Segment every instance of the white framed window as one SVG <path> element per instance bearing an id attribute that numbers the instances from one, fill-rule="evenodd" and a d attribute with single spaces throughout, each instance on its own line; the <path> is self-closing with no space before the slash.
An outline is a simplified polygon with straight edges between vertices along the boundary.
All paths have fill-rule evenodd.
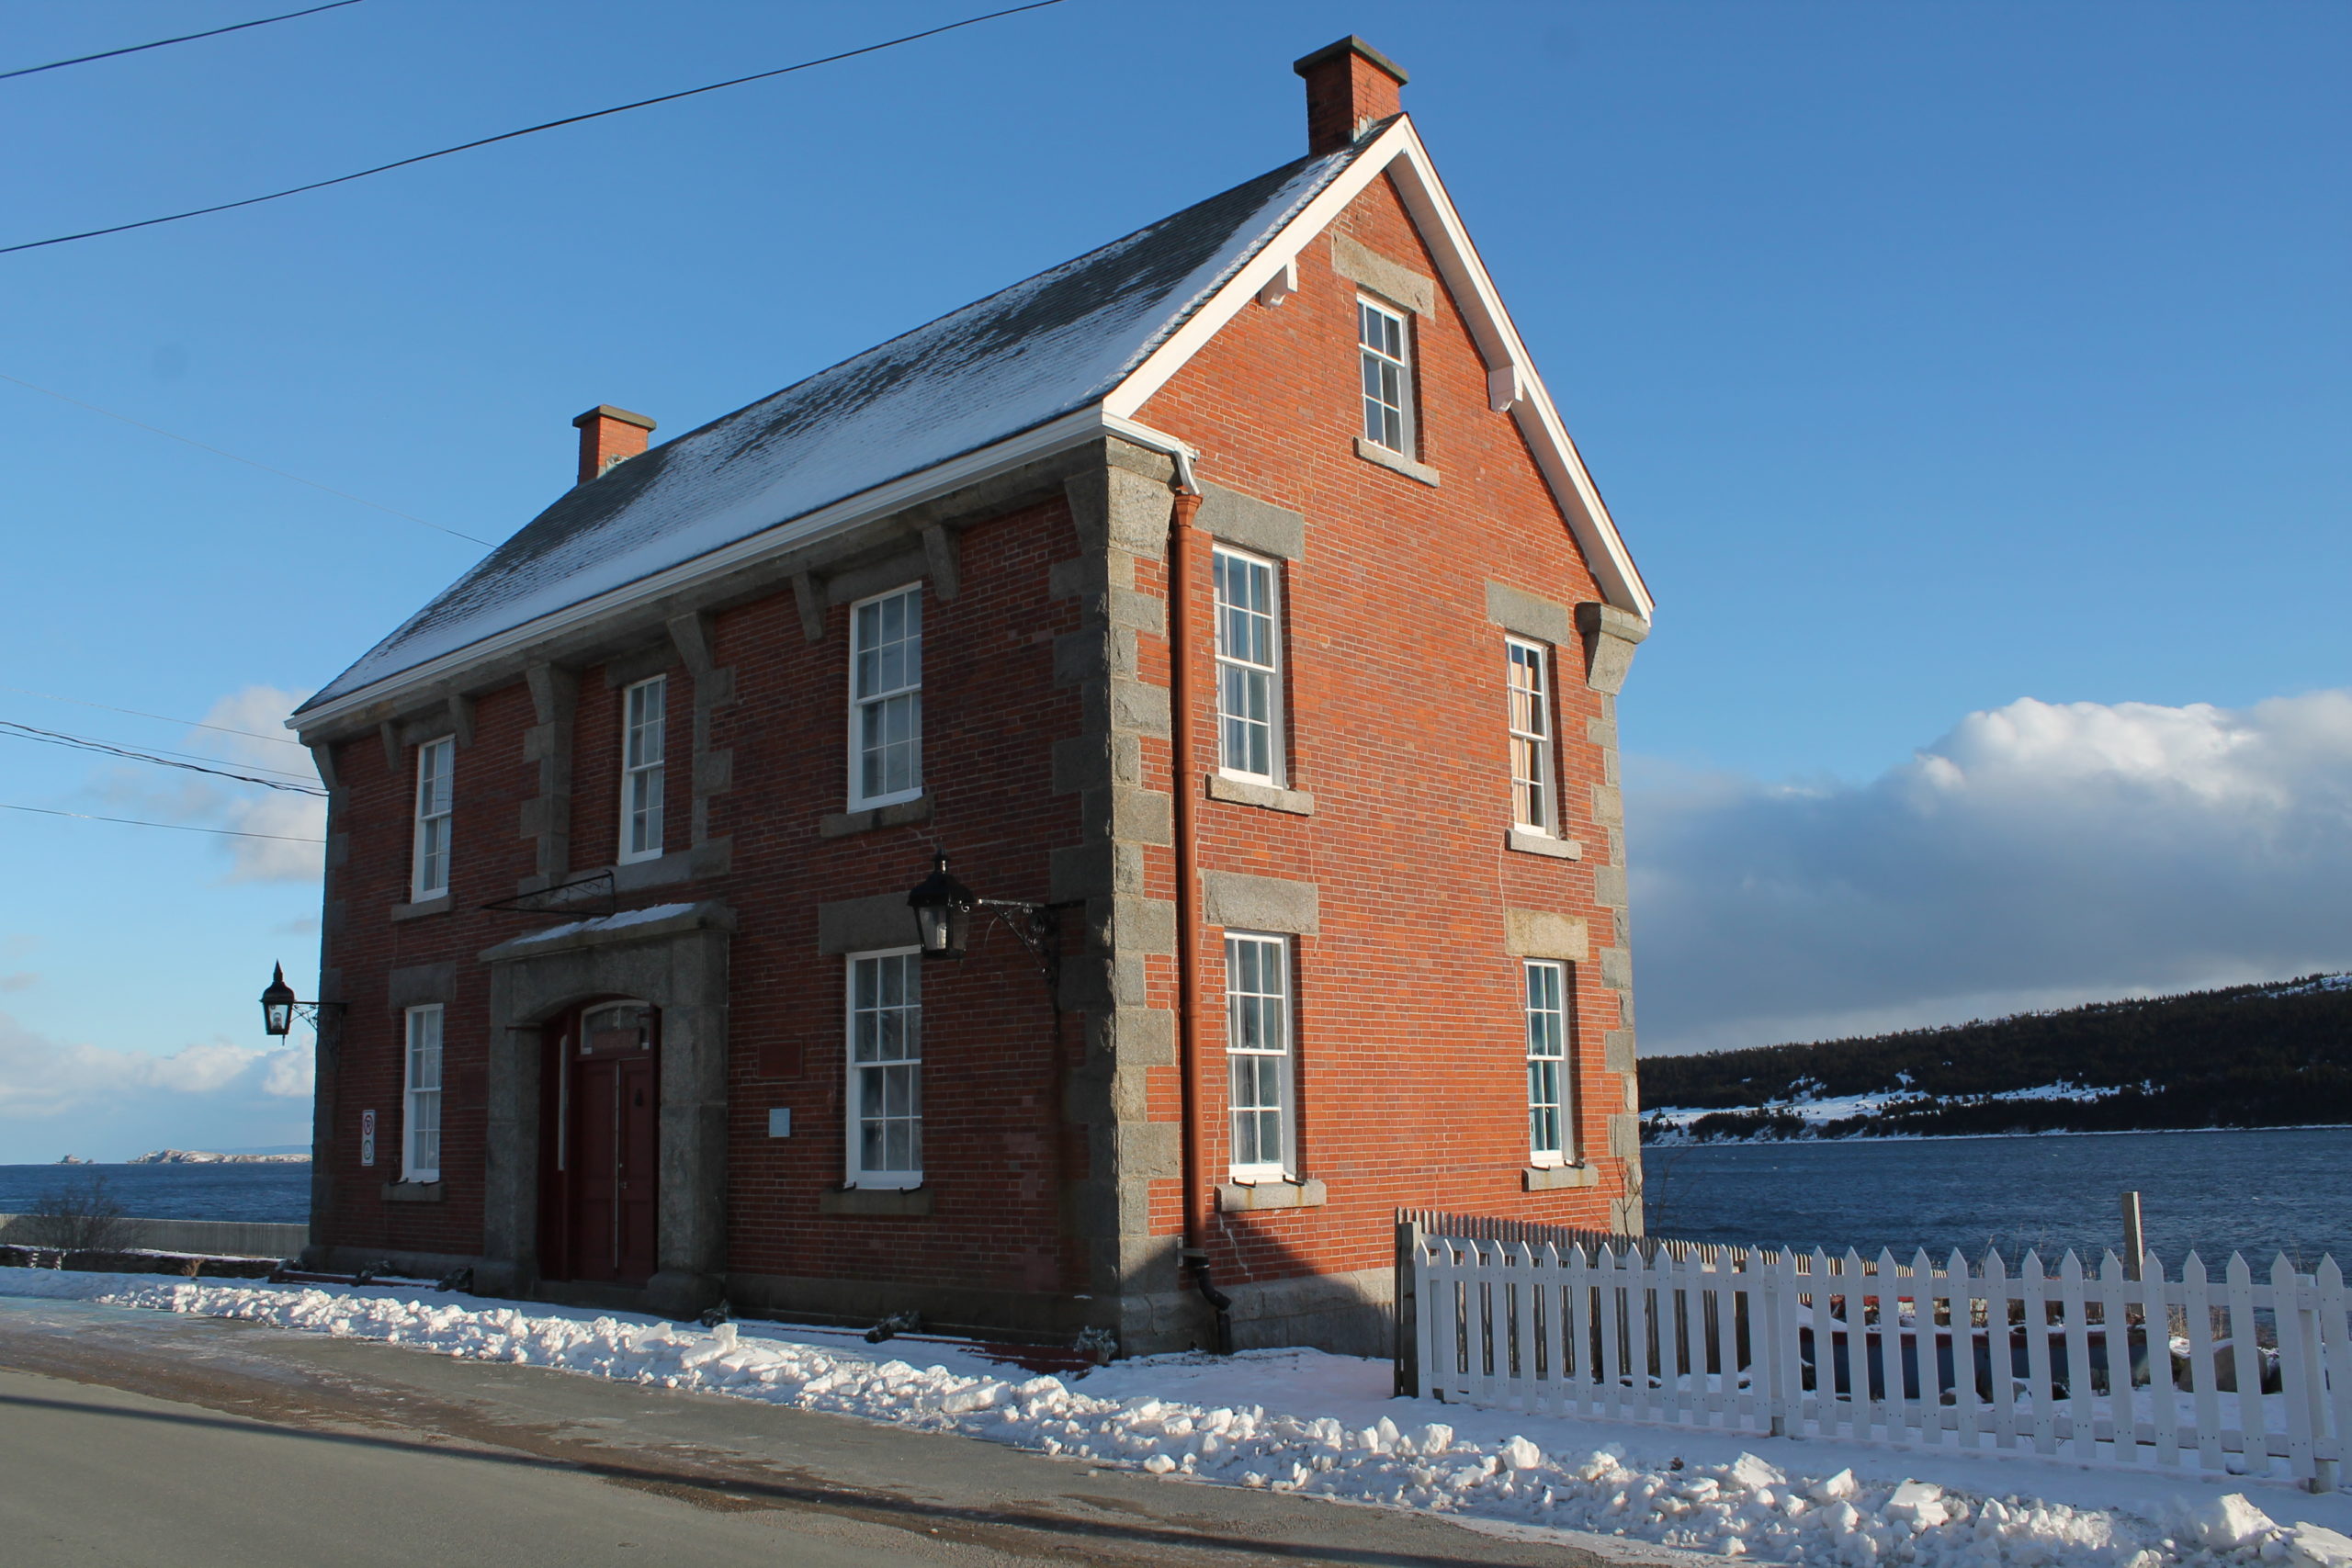
<path id="1" fill-rule="evenodd" d="M 1213 551 L 1221 771 L 1231 774 L 1279 784 L 1283 757 L 1279 656 L 1280 635 L 1276 570 L 1272 562 L 1220 546 Z"/>
<path id="2" fill-rule="evenodd" d="M 922 960 L 917 948 L 852 954 L 848 960 L 848 1135 L 847 1186 L 861 1188 L 910 1189 L 922 1184 L 921 975 Z"/>
<path id="3" fill-rule="evenodd" d="M 417 750 L 412 898 L 418 901 L 448 893 L 455 743 L 455 737 L 445 737 L 420 744 Z"/>
<path id="4" fill-rule="evenodd" d="M 850 806 L 854 808 L 909 800 L 922 795 L 922 591 L 919 582 L 859 603 L 852 607 Z"/>
<path id="5" fill-rule="evenodd" d="M 1528 961 L 1524 965 L 1527 1071 L 1531 1162 L 1537 1166 L 1563 1166 L 1572 1156 L 1567 1050 L 1572 1016 L 1565 964 L 1551 961 Z"/>
<path id="6" fill-rule="evenodd" d="M 1547 650 L 1543 645 L 1513 638 L 1507 641 L 1509 723 L 1513 823 L 1520 828 L 1550 835 L 1557 830 L 1556 799 L 1553 781 L 1553 750 Z"/>
<path id="7" fill-rule="evenodd" d="M 1276 936 L 1228 932 L 1225 943 L 1230 1085 L 1231 1175 L 1241 1180 L 1282 1179 L 1295 1174 L 1295 1086 L 1288 939 Z"/>
<path id="8" fill-rule="evenodd" d="M 1404 316 L 1362 297 L 1358 299 L 1364 439 L 1370 443 L 1410 457 L 1413 445 L 1409 328 Z"/>
<path id="9" fill-rule="evenodd" d="M 623 755 L 619 862 L 627 863 L 660 857 L 663 850 L 663 803 L 665 774 L 666 676 L 658 676 L 628 685 L 623 694 Z"/>
<path id="10" fill-rule="evenodd" d="M 443 1063 L 443 1006 L 437 1004 L 408 1008 L 405 1017 L 406 1037 L 401 1172 L 403 1181 L 430 1182 L 440 1180 L 440 1157 Z"/>

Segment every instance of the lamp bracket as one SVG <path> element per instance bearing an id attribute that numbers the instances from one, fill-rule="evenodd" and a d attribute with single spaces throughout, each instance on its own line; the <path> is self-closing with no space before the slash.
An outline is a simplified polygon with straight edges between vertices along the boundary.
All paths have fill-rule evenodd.
<path id="1" fill-rule="evenodd" d="M 1032 957 L 1047 987 L 1051 1006 L 1059 1014 L 1059 976 L 1062 953 L 1057 916 L 1063 910 L 1081 907 L 1082 901 L 1073 900 L 1047 903 L 1009 899 L 977 898 L 974 905 L 992 917 L 1020 942 Z"/>

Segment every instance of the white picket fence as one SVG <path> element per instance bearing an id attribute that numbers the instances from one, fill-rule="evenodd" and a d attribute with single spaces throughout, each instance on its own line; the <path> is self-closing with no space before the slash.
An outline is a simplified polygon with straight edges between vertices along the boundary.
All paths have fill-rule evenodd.
<path id="1" fill-rule="evenodd" d="M 2109 1252 L 2093 1275 L 2070 1250 L 2053 1271 L 2030 1252 L 2012 1274 L 1996 1253 L 1973 1266 L 1956 1251 L 1939 1268 L 1921 1250 L 1911 1260 L 1737 1249 L 1430 1235 L 1406 1225 L 1399 1258 L 1411 1258 L 1410 1314 L 1400 1315 L 1400 1376 L 1438 1399 L 1541 1412 L 1774 1435 L 2062 1456 L 2096 1462 L 2222 1473 L 2288 1475 L 2318 1491 L 2333 1490 L 2352 1429 L 2352 1297 L 2333 1258 L 2303 1275 L 2281 1255 L 2262 1281 L 2238 1255 L 2217 1280 L 2192 1252 L 2173 1279 L 2152 1253 L 2134 1276 Z"/>

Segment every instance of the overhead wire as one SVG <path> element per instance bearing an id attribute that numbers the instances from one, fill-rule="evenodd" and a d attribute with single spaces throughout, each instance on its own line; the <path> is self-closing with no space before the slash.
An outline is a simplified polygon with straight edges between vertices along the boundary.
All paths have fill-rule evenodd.
<path id="1" fill-rule="evenodd" d="M 359 3 L 359 0 L 331 0 L 330 4 L 316 6 L 307 9 L 236 24 L 203 31 L 0 73 L 0 81 L 221 35 L 308 16 Z"/>
<path id="2" fill-rule="evenodd" d="M 2 254 L 84 240 L 247 207 L 361 179 L 365 177 L 502 141 L 851 59 L 1007 17 L 1062 4 L 1065 0 L 1032 0 L 1028 3 L 966 18 L 842 52 L 707 85 L 557 119 L 419 154 L 366 169 L 258 196 L 149 219 L 0 247 Z"/>
<path id="3" fill-rule="evenodd" d="M 167 756 L 116 746 L 103 741 L 42 729 L 13 721 L 0 720 L 0 735 L 62 747 L 109 755 L 170 768 L 217 776 L 284 792 L 323 797 L 327 792 L 312 784 L 266 778 L 189 761 L 176 761 Z"/>
<path id="4" fill-rule="evenodd" d="M 266 740 L 274 743 L 300 748 L 303 744 L 298 740 L 234 727 L 188 720 L 22 688 L 0 685 L 0 691 L 35 697 L 54 702 L 156 720 L 163 722 Z"/>
<path id="5" fill-rule="evenodd" d="M 324 839 L 208 828 L 187 824 L 176 824 L 80 813 L 0 802 L 0 808 L 75 819 L 113 823 L 229 836 L 306 843 L 324 843 Z"/>
<path id="6" fill-rule="evenodd" d="M 96 413 L 113 419 L 356 503 L 489 548 L 492 542 L 327 486 L 319 482 L 145 423 L 0 371 L 1 379 Z"/>

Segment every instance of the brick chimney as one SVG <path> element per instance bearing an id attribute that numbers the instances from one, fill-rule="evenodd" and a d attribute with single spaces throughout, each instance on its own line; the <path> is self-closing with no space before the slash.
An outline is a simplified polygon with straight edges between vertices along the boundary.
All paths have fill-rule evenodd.
<path id="1" fill-rule="evenodd" d="M 657 422 L 649 417 L 607 405 L 601 405 L 580 415 L 571 423 L 580 430 L 578 484 L 595 479 L 617 462 L 645 452 Z"/>
<path id="2" fill-rule="evenodd" d="M 1310 155 L 1321 155 L 1349 147 L 1370 125 L 1401 113 L 1400 88 L 1408 79 L 1406 71 L 1359 38 L 1351 35 L 1295 62 L 1294 69 L 1306 82 Z"/>

